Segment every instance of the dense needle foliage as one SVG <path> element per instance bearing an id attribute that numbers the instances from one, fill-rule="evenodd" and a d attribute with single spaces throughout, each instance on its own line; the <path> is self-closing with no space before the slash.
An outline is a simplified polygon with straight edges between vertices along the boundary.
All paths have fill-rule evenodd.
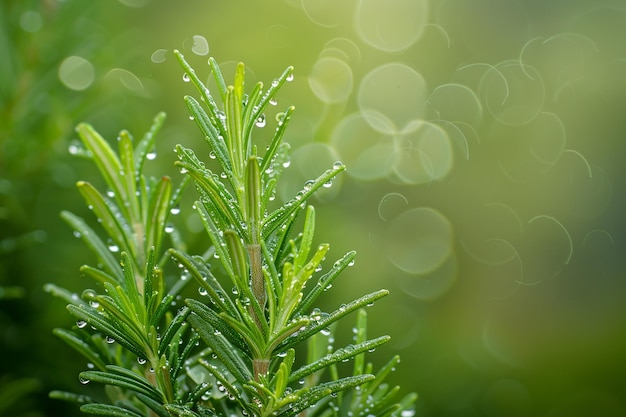
<path id="1" fill-rule="evenodd" d="M 245 66 L 237 65 L 233 85 L 227 85 L 215 60 L 208 60 L 218 90 L 210 92 L 179 52 L 174 52 L 184 71 L 184 78 L 197 88 L 200 99 L 184 97 L 192 117 L 209 146 L 207 162 L 182 144 L 175 147 L 182 179 L 176 182 L 166 176 L 155 178 L 144 174 L 144 162 L 155 157 L 155 138 L 166 117 L 159 113 L 149 131 L 137 141 L 126 130 L 119 133 L 117 151 L 89 125 L 82 124 L 76 129 L 84 147 L 73 152 L 94 161 L 108 188 L 104 191 L 83 180 L 76 185 L 99 223 L 96 231 L 87 220 L 66 211 L 61 216 L 97 257 L 97 265 L 81 267 L 81 274 L 91 287 L 76 295 L 50 283 L 46 290 L 68 301 L 67 309 L 77 320 L 73 329 L 55 329 L 55 334 L 87 359 L 90 368 L 79 375 L 82 383 L 103 384 L 105 396 L 94 398 L 55 390 L 53 397 L 79 402 L 84 413 L 112 416 L 397 416 L 411 416 L 415 394 L 397 400 L 398 388 L 383 382 L 399 361 L 398 356 L 376 371 L 364 355 L 389 340 L 388 336 L 367 338 L 365 308 L 387 294 L 386 290 L 375 291 L 323 313 L 317 302 L 343 270 L 354 262 L 355 253 L 350 251 L 333 263 L 326 260 L 329 244 L 315 244 L 315 210 L 308 200 L 318 189 L 327 186 L 346 168 L 339 161 L 281 205 L 275 203 L 276 185 L 288 164 L 289 145 L 282 140 L 294 108 L 288 107 L 276 117 L 276 128 L 270 143 L 262 149 L 252 140 L 255 129 L 266 125 L 264 111 L 282 86 L 293 78 L 291 66 L 266 88 L 259 82 L 245 93 Z M 187 184 L 195 184 L 197 199 L 193 206 L 200 217 L 211 243 L 204 254 L 190 254 L 169 217 L 187 208 L 180 201 Z M 355 313 L 354 341 L 336 349 L 332 332 L 351 313 Z M 177 301 L 188 285 L 199 287 L 198 297 Z M 172 265 L 180 269 L 175 278 L 166 272 Z M 338 366 L 352 359 L 353 366 Z"/>

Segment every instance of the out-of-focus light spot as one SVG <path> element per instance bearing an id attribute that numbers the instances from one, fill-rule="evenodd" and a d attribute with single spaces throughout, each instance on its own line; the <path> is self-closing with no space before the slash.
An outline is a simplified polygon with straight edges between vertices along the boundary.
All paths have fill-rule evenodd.
<path id="1" fill-rule="evenodd" d="M 37 32 L 40 30 L 43 24 L 43 21 L 40 13 L 35 11 L 30 10 L 22 13 L 20 17 L 20 26 L 24 31 L 32 33 Z"/>
<path id="2" fill-rule="evenodd" d="M 391 121 L 391 126 L 380 125 L 380 117 L 373 119 L 369 122 L 375 129 L 380 130 L 384 133 L 396 133 L 404 129 L 410 121 L 423 116 L 425 103 L 427 98 L 427 87 L 424 79 L 417 71 L 406 65 L 397 62 L 393 62 L 377 67 L 364 76 L 360 85 L 358 95 L 358 105 L 365 115 L 378 114 L 382 115 Z"/>
<path id="3" fill-rule="evenodd" d="M 487 70 L 484 75 L 481 83 L 479 92 L 487 109 L 495 119 L 504 124 L 513 125 L 523 125 L 529 123 L 542 111 L 545 100 L 545 87 L 542 79 L 537 70 L 528 65 L 520 64 L 519 60 L 512 60 L 503 62 Z"/>
<path id="4" fill-rule="evenodd" d="M 328 56 L 332 56 L 343 60 L 347 62 L 358 63 L 361 61 L 361 51 L 357 44 L 350 39 L 342 37 L 338 37 L 327 42 L 319 56 L 320 58 Z"/>
<path id="5" fill-rule="evenodd" d="M 433 3 L 437 5 L 434 21 L 446 30 L 453 41 L 464 46 L 474 57 L 483 56 L 487 50 L 490 56 L 510 56 L 511 51 L 518 50 L 521 45 L 530 38 L 532 25 L 529 21 L 528 10 L 523 1 L 517 0 L 476 0 L 468 1 L 446 0 L 439 0 Z"/>
<path id="6" fill-rule="evenodd" d="M 407 49 L 419 39 L 423 32 L 429 16 L 429 2 L 425 0 L 396 0 L 392 2 L 384 0 L 359 0 L 357 7 L 355 22 L 357 33 L 364 42 L 377 49 L 388 52 L 398 52 Z"/>
<path id="7" fill-rule="evenodd" d="M 417 276 L 413 275 L 398 278 L 399 286 L 403 291 L 415 298 L 422 300 L 433 300 L 441 297 L 447 293 L 455 284 L 458 273 L 458 266 L 456 258 L 454 254 L 443 261 L 443 263 L 432 271 L 428 273 Z"/>
<path id="8" fill-rule="evenodd" d="M 379 203 L 378 208 L 378 212 L 379 216 L 383 221 L 387 221 L 390 219 L 395 217 L 405 210 L 408 203 L 408 199 L 402 194 L 394 192 L 386 194 Z"/>
<path id="9" fill-rule="evenodd" d="M 331 134 L 330 143 L 337 151 L 339 158 L 348 166 L 347 175 L 362 180 L 374 180 L 386 177 L 391 171 L 394 148 L 392 137 L 373 130 L 362 113 L 353 113 L 340 121 Z"/>
<path id="10" fill-rule="evenodd" d="M 126 6 L 131 7 L 138 8 L 146 6 L 152 0 L 118 0 L 120 3 Z"/>
<path id="11" fill-rule="evenodd" d="M 280 48 L 286 47 L 291 44 L 291 40 L 292 38 L 291 33 L 288 27 L 284 25 L 280 25 L 276 24 L 269 27 L 266 32 L 266 37 L 271 47 Z"/>
<path id="12" fill-rule="evenodd" d="M 300 0 L 300 5 L 303 11 L 312 23 L 325 27 L 336 27 L 342 19 L 342 17 L 350 2 L 344 2 L 332 0 Z"/>
<path id="13" fill-rule="evenodd" d="M 167 55 L 166 57 L 168 51 L 165 49 L 158 49 L 153 52 L 151 56 L 151 61 L 154 63 L 162 63 L 166 61 L 167 57 Z"/>
<path id="14" fill-rule="evenodd" d="M 333 163 L 340 159 L 332 147 L 326 144 L 317 142 L 313 142 L 301 146 L 291 153 L 288 175 L 284 175 L 278 185 L 278 194 L 283 201 L 291 200 L 297 192 L 303 189 L 304 183 L 317 177 L 325 171 L 333 167 Z M 343 173 L 333 179 L 332 183 L 325 187 L 321 187 L 315 194 L 315 198 L 322 201 L 329 201 L 337 194 L 341 187 L 341 177 L 345 174 Z"/>
<path id="15" fill-rule="evenodd" d="M 349 65 L 345 62 L 339 59 L 330 57 L 320 58 L 314 65 L 308 79 L 311 90 L 323 103 L 336 103 L 345 102 L 350 95 L 353 89 L 353 72 Z"/>
<path id="16" fill-rule="evenodd" d="M 466 123 L 473 126 L 477 126 L 482 119 L 483 115 L 482 106 L 475 92 L 465 85 L 451 83 L 438 86 L 433 91 L 426 102 L 426 111 L 429 116 L 429 119 L 444 120 L 452 122 L 459 122 Z"/>
<path id="17" fill-rule="evenodd" d="M 516 366 L 518 362 L 512 351 L 506 347 L 505 342 L 501 340 L 502 336 L 498 332 L 494 330 L 494 326 L 490 321 L 483 324 L 482 333 L 482 342 L 485 349 L 493 356 L 502 362 L 510 366 Z"/>
<path id="18" fill-rule="evenodd" d="M 79 56 L 70 56 L 63 61 L 59 67 L 58 74 L 60 80 L 67 88 L 78 91 L 84 90 L 92 84 L 95 78 L 95 73 L 93 65 L 87 60 Z"/>
<path id="19" fill-rule="evenodd" d="M 208 55 L 209 51 L 209 45 L 207 40 L 204 36 L 198 35 L 193 35 L 193 43 L 191 49 L 193 53 L 200 56 L 204 56 Z"/>
<path id="20" fill-rule="evenodd" d="M 405 211 L 390 222 L 385 236 L 386 246 L 386 256 L 392 264 L 401 270 L 413 274 L 423 275 L 430 273 L 442 266 L 451 254 L 453 249 L 453 233 L 452 226 L 448 219 L 439 212 L 431 208 L 419 207 Z"/>
<path id="21" fill-rule="evenodd" d="M 137 93 L 143 91 L 144 87 L 142 82 L 136 75 L 129 71 L 121 68 L 115 68 L 106 73 L 106 78 L 111 78 L 120 82 L 123 86 L 132 91 Z"/>
<path id="22" fill-rule="evenodd" d="M 446 131 L 439 126 L 429 122 L 417 120 L 409 124 L 406 129 L 396 138 L 395 153 L 393 164 L 394 173 L 401 182 L 408 184 L 422 184 L 445 178 L 452 169 L 454 160 L 452 146 Z"/>

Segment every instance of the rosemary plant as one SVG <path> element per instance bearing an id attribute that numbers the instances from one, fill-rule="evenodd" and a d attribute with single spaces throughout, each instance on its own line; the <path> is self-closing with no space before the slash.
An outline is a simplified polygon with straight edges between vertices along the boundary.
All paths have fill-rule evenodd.
<path id="1" fill-rule="evenodd" d="M 192 116 L 209 146 L 213 171 L 187 147 L 176 145 L 177 165 L 184 177 L 176 187 L 168 177 L 151 178 L 142 170 L 155 145 L 155 137 L 165 118 L 159 113 L 149 131 L 136 142 L 126 130 L 119 133 L 117 153 L 90 125 L 82 124 L 76 129 L 85 149 L 80 154 L 94 161 L 109 189 L 103 192 L 83 180 L 77 187 L 100 224 L 100 233 L 92 229 L 85 220 L 67 211 L 61 216 L 96 254 L 98 266 L 81 266 L 82 275 L 93 280 L 94 288 L 77 295 L 49 283 L 46 290 L 68 301 L 67 310 L 78 320 L 72 329 L 54 329 L 54 333 L 87 359 L 90 369 L 80 373 L 79 381 L 104 384 L 106 399 L 55 391 L 53 397 L 79 402 L 84 413 L 111 416 L 190 416 L 411 416 L 415 393 L 396 401 L 399 388 L 386 384 L 384 380 L 400 359 L 396 356 L 375 373 L 371 363 L 365 363 L 365 354 L 388 341 L 388 335 L 369 339 L 366 334 L 367 316 L 364 308 L 389 293 L 383 289 L 341 305 L 329 313 L 319 310 L 318 299 L 346 267 L 354 263 L 355 253 L 350 251 L 322 272 L 329 244 L 314 244 L 315 210 L 308 202 L 312 195 L 346 168 L 339 161 L 278 208 L 271 209 L 277 183 L 287 165 L 289 146 L 282 138 L 294 110 L 291 106 L 278 115 L 276 131 L 263 153 L 252 140 L 255 127 L 265 123 L 264 111 L 281 87 L 293 77 L 290 66 L 265 89 L 260 81 L 246 94 L 244 64 L 237 65 L 233 85 L 227 85 L 215 60 L 208 61 L 218 89 L 211 93 L 178 51 L 174 52 L 186 78 L 197 88 L 200 98 L 184 97 Z M 201 255 L 189 255 L 168 217 L 180 209 L 181 192 L 189 182 L 195 184 L 198 198 L 193 207 L 198 212 L 211 243 L 209 251 Z M 334 349 L 332 331 L 349 313 L 356 313 L 354 343 Z M 186 299 L 180 308 L 173 303 L 190 281 L 199 287 L 199 297 Z M 183 277 L 172 280 L 163 272 L 172 259 Z M 353 359 L 353 367 L 338 365 Z"/>

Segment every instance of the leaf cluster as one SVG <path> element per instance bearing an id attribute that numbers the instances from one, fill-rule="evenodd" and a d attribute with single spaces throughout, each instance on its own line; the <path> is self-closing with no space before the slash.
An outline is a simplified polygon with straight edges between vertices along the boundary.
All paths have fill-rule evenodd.
<path id="1" fill-rule="evenodd" d="M 377 373 L 365 359 L 365 354 L 390 340 L 388 336 L 367 339 L 365 307 L 388 294 L 383 289 L 342 304 L 328 314 L 318 309 L 319 298 L 342 272 L 354 262 L 355 252 L 348 252 L 324 272 L 329 244 L 314 244 L 315 210 L 308 200 L 320 188 L 328 185 L 346 168 L 339 162 L 305 185 L 290 199 L 274 208 L 276 185 L 287 166 L 289 146 L 283 139 L 294 108 L 288 107 L 276 117 L 277 125 L 268 146 L 261 152 L 252 139 L 254 130 L 266 125 L 264 112 L 280 88 L 294 77 L 290 66 L 265 89 L 261 81 L 245 93 L 245 66 L 237 65 L 233 85 L 227 85 L 215 59 L 208 62 L 218 89 L 213 95 L 178 51 L 174 52 L 188 80 L 200 93 L 200 101 L 188 95 L 184 101 L 210 149 L 210 161 L 206 164 L 190 149 L 178 144 L 175 149 L 183 181 L 175 190 L 169 177 L 147 178 L 142 169 L 154 146 L 154 138 L 165 117 L 159 114 L 149 132 L 135 144 L 129 132 L 119 133 L 117 154 L 89 125 L 78 125 L 78 133 L 85 147 L 83 155 L 94 160 L 109 189 L 104 194 L 85 181 L 78 182 L 79 191 L 95 215 L 108 240 L 104 240 L 81 218 L 67 211 L 62 216 L 98 257 L 98 267 L 82 266 L 81 272 L 96 282 L 98 290 L 86 289 L 80 297 L 50 283 L 48 290 L 68 301 L 68 311 L 78 320 L 74 329 L 55 329 L 56 334 L 86 358 L 94 369 L 80 373 L 80 380 L 105 384 L 108 403 L 56 391 L 53 396 L 83 401 L 82 410 L 90 414 L 116 416 L 311 416 L 366 415 L 389 416 L 410 415 L 414 394 L 394 402 L 398 389 L 383 382 L 399 360 L 396 356 Z M 188 183 L 194 183 L 198 197 L 194 205 L 212 245 L 205 255 L 189 255 L 168 220 L 171 213 L 179 211 L 181 192 Z M 335 349 L 332 333 L 340 320 L 357 311 L 354 343 Z M 171 304 L 190 281 L 199 287 L 200 297 L 186 299 L 183 307 L 175 311 Z M 163 271 L 170 258 L 179 269 L 182 277 L 169 285 Z M 343 377 L 341 362 L 354 361 L 352 373 Z"/>

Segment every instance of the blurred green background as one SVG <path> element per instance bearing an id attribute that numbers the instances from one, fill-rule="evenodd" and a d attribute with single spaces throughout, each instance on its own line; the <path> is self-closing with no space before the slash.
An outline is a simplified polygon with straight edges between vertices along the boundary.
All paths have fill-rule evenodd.
<path id="1" fill-rule="evenodd" d="M 47 399 L 49 389 L 82 390 L 76 374 L 87 365 L 51 334 L 51 329 L 73 324 L 62 303 L 42 291 L 48 281 L 79 291 L 93 284 L 80 281 L 78 266 L 94 260 L 58 216 L 63 208 L 89 217 L 73 184 L 80 179 L 98 182 L 92 165 L 70 155 L 77 122 L 88 121 L 113 141 L 121 128 L 140 136 L 158 111 L 169 115 L 157 146 L 159 156 L 149 169 L 178 176 L 172 168 L 174 143 L 183 143 L 201 153 L 205 145 L 188 116 L 181 97 L 192 92 L 171 52 L 179 48 L 202 76 L 209 80 L 207 56 L 214 56 L 229 76 L 238 60 L 246 62 L 248 82 L 271 82 L 287 65 L 295 65 L 295 79 L 282 90 L 275 111 L 293 104 L 297 109 L 287 136 L 294 152 L 278 197 L 286 198 L 338 159 L 348 164 L 348 172 L 317 198 L 319 241 L 330 242 L 334 257 L 356 248 L 357 262 L 325 298 L 330 307 L 370 290 L 386 287 L 393 293 L 370 310 L 371 334 L 389 333 L 394 339 L 371 358 L 379 365 L 392 354 L 401 353 L 402 364 L 391 378 L 405 391 L 419 392 L 416 416 L 626 416 L 626 294 L 624 166 L 626 135 L 626 3 L 619 0 L 279 0 L 262 1 L 68 0 L 2 0 L 0 8 L 0 416 L 79 416 L 75 407 Z M 208 243 L 190 210 L 179 218 L 192 252 L 201 253 Z"/>

